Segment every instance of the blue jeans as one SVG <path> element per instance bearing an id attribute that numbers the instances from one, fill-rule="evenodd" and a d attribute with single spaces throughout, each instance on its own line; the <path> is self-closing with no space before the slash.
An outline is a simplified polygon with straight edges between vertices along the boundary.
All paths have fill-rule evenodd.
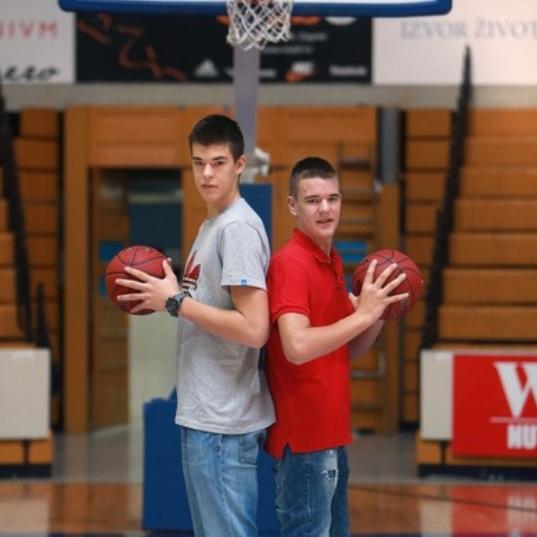
<path id="1" fill-rule="evenodd" d="M 258 535 L 256 524 L 258 488 L 257 481 L 257 460 L 259 449 L 265 438 L 265 430 L 238 435 L 228 435 L 212 433 L 181 427 L 182 465 L 194 533 L 195 537 L 254 537 Z"/>
<path id="2" fill-rule="evenodd" d="M 346 449 L 343 447 L 307 453 L 294 453 L 286 446 L 283 458 L 275 464 L 276 492 L 276 506 L 278 521 L 282 537 L 349 537 L 349 528 L 347 486 L 349 473 Z"/>

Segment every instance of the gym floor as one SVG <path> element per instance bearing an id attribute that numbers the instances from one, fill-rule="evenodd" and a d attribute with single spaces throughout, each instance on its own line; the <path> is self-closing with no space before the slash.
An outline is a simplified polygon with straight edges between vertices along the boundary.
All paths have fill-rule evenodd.
<path id="1" fill-rule="evenodd" d="M 537 485 L 533 482 L 489 481 L 440 477 L 417 478 L 414 456 L 413 433 L 403 433 L 395 436 L 360 435 L 350 448 L 351 484 L 349 491 L 352 535 L 398 536 L 441 535 L 482 535 L 537 536 Z M 147 535 L 141 530 L 143 437 L 141 425 L 104 430 L 88 435 L 65 435 L 56 437 L 56 455 L 52 478 L 27 480 L 11 479 L 0 480 L 0 537 L 66 537 L 83 535 L 87 537 L 139 537 Z M 180 535 L 167 533 L 167 537 Z"/>

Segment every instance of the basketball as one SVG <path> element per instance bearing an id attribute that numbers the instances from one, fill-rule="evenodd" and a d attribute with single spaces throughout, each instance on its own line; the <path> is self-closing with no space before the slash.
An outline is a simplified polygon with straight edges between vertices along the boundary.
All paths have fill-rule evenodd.
<path id="1" fill-rule="evenodd" d="M 110 262 L 107 267 L 105 274 L 105 282 L 108 295 L 110 299 L 114 304 L 127 313 L 131 313 L 131 309 L 135 307 L 138 302 L 120 302 L 116 299 L 118 295 L 126 294 L 136 292 L 135 290 L 116 284 L 116 278 L 131 279 L 136 279 L 124 271 L 124 267 L 132 267 L 145 272 L 153 276 L 161 278 L 165 276 L 162 266 L 162 262 L 165 258 L 164 254 L 153 248 L 146 246 L 137 245 L 129 247 L 120 251 Z M 145 315 L 153 313 L 153 310 L 145 309 L 136 313 L 136 315 Z"/>
<path id="2" fill-rule="evenodd" d="M 406 293 L 410 294 L 408 299 L 388 305 L 381 318 L 384 320 L 397 319 L 410 312 L 413 308 L 415 304 L 422 296 L 424 285 L 423 278 L 416 263 L 405 254 L 396 250 L 385 249 L 371 253 L 357 266 L 354 272 L 352 280 L 352 290 L 355 295 L 359 295 L 369 265 L 374 258 L 378 261 L 374 276 L 375 280 L 390 264 L 396 263 L 397 267 L 391 274 L 385 283 L 388 283 L 404 272 L 407 278 L 397 287 L 392 291 L 391 295 Z"/>

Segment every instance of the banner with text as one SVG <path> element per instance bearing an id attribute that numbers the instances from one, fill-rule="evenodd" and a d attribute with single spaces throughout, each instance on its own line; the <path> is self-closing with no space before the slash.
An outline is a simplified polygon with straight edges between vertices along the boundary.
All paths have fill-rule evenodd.
<path id="1" fill-rule="evenodd" d="M 0 5 L 0 78 L 3 84 L 50 83 L 74 83 L 74 16 L 62 11 L 54 0 L 1 0 Z"/>
<path id="2" fill-rule="evenodd" d="M 468 456 L 537 458 L 537 356 L 467 355 L 454 355 L 453 415 L 453 431 L 452 446 L 454 454 Z"/>
<path id="3" fill-rule="evenodd" d="M 373 80 L 376 85 L 457 85 L 461 82 L 464 50 L 466 45 L 470 47 L 472 58 L 472 82 L 477 85 L 537 85 L 537 3 L 530 0 L 493 1 L 489 0 L 464 0 L 453 2 L 453 8 L 449 15 L 438 17 L 383 19 L 375 19 L 373 35 Z"/>
<path id="4" fill-rule="evenodd" d="M 232 82 L 233 77 L 233 49 L 225 42 L 228 29 L 226 17 L 197 16 L 149 16 L 130 14 L 82 13 L 77 16 L 77 81 L 82 82 L 187 82 L 210 83 Z M 368 18 L 294 17 L 292 29 L 292 39 L 287 42 L 267 45 L 261 55 L 260 81 L 297 83 L 338 82 L 371 83 L 371 22 Z"/>

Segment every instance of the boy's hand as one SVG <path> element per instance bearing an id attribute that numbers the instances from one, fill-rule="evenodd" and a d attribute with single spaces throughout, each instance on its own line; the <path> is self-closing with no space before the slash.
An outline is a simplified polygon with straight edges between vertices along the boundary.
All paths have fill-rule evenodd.
<path id="1" fill-rule="evenodd" d="M 137 280 L 120 278 L 116 279 L 117 284 L 131 289 L 136 292 L 120 295 L 116 298 L 122 302 L 128 301 L 139 302 L 130 312 L 135 313 L 144 309 L 148 309 L 156 311 L 164 311 L 166 300 L 180 292 L 181 288 L 171 267 L 170 259 L 163 261 L 164 278 L 158 278 L 150 275 L 140 270 L 130 267 L 125 267 L 124 271 L 133 276 Z"/>
<path id="2" fill-rule="evenodd" d="M 409 295 L 406 293 L 390 296 L 390 293 L 402 283 L 406 277 L 405 273 L 401 274 L 388 283 L 386 282 L 397 266 L 394 262 L 381 272 L 374 281 L 375 270 L 378 263 L 374 258 L 369 265 L 364 279 L 360 294 L 353 303 L 354 309 L 362 314 L 370 315 L 374 321 L 379 319 L 388 305 L 407 299 Z"/>

